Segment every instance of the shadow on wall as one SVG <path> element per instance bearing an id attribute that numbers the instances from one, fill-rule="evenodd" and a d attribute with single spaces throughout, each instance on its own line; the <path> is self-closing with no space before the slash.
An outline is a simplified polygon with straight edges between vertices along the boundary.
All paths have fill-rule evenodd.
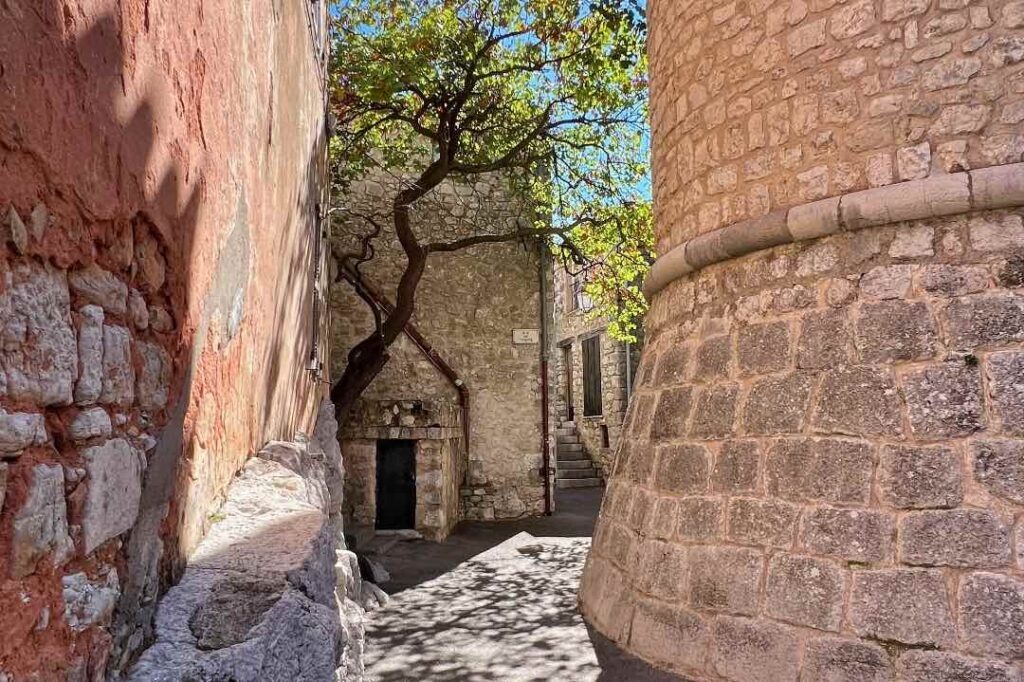
<path id="1" fill-rule="evenodd" d="M 286 225 L 264 210 L 249 211 L 243 179 L 234 228 L 275 230 L 277 243 L 266 259 L 284 271 L 270 297 L 253 302 L 245 279 L 241 300 L 224 303 L 222 283 L 238 285 L 237 272 L 251 269 L 251 259 L 239 262 L 229 250 L 208 250 L 210 235 L 231 242 L 210 185 L 225 190 L 229 163 L 214 158 L 201 110 L 207 66 L 194 32 L 150 32 L 149 7 L 124 2 L 120 12 L 92 15 L 61 0 L 0 0 L 0 205 L 15 205 L 23 215 L 41 202 L 50 210 L 51 224 L 44 237 L 21 256 L 0 251 L 0 270 L 26 260 L 71 269 L 95 263 L 139 288 L 149 305 L 170 311 L 170 321 L 138 330 L 134 337 L 161 345 L 173 359 L 173 385 L 166 408 L 144 418 L 136 407 L 128 411 L 126 425 L 157 436 L 155 448 L 149 450 L 137 521 L 124 546 L 112 542 L 83 557 L 81 542 L 72 558 L 58 569 L 43 560 L 34 574 L 20 580 L 8 579 L 12 515 L 25 501 L 31 467 L 43 461 L 81 469 L 80 445 L 65 437 L 62 430 L 77 408 L 56 406 L 46 409 L 55 448 L 30 448 L 10 466 L 0 537 L 0 669 L 18 678 L 35 673 L 42 679 L 63 679 L 73 673 L 102 678 L 104 668 L 122 669 L 151 638 L 151 619 L 158 596 L 179 576 L 184 561 L 178 543 L 183 510 L 195 482 L 191 465 L 201 404 L 218 401 L 217 391 L 256 363 L 259 384 L 231 389 L 247 396 L 253 406 L 235 406 L 232 414 L 249 423 L 250 453 L 271 435 L 292 436 L 315 384 L 298 382 L 281 368 L 304 365 L 310 346 L 311 325 L 289 328 L 282 321 L 310 318 L 309 264 L 315 250 L 313 239 L 286 240 L 318 202 L 319 153 L 308 153 L 301 192 L 297 181 L 263 189 L 296 197 Z M 82 571 L 91 575 L 112 564 L 121 578 L 121 596 L 109 632 L 98 626 L 73 631 L 62 617 L 61 576 Z M 247 338 L 231 347 L 231 333 L 224 334 L 235 314 L 263 316 L 274 321 L 272 337 Z M 161 66 L 140 62 L 137 41 L 166 40 L 170 54 L 180 62 Z M 68 493 L 68 523 L 80 527 L 87 479 Z M 147 261 L 166 265 L 159 274 L 136 267 L 141 248 Z M 246 140 L 239 136 L 215 153 L 239 152 Z M 277 434 L 266 434 L 259 420 L 270 421 L 273 410 Z M 324 147 L 322 130 L 313 142 L 315 151 Z M 127 264 L 118 254 L 128 249 Z"/>

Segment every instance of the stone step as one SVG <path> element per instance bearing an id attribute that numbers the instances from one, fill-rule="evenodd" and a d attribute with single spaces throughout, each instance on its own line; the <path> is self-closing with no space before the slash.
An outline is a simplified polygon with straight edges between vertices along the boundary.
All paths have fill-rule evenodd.
<path id="1" fill-rule="evenodd" d="M 599 478 L 585 478 L 583 479 L 562 479 L 556 480 L 556 487 L 561 489 L 572 488 L 581 488 L 602 487 L 602 480 Z"/>
<path id="2" fill-rule="evenodd" d="M 590 478 L 597 476 L 596 470 L 592 467 L 577 469 L 567 469 L 561 468 L 556 471 L 556 479 L 567 479 Z"/>
<path id="3" fill-rule="evenodd" d="M 583 445 L 579 443 L 572 444 L 568 443 L 557 443 L 556 452 L 560 454 L 565 453 L 583 453 Z"/>
<path id="4" fill-rule="evenodd" d="M 592 468 L 592 463 L 588 458 L 575 460 L 565 460 L 561 459 L 557 462 L 559 470 L 580 469 Z"/>
<path id="5" fill-rule="evenodd" d="M 576 436 L 577 432 L 575 428 L 556 428 L 556 437 L 569 437 Z"/>
<path id="6" fill-rule="evenodd" d="M 585 452 L 579 451 L 581 452 L 568 452 L 570 453 L 561 452 L 557 453 L 556 460 L 560 462 L 567 461 L 591 461 Z"/>
<path id="7" fill-rule="evenodd" d="M 562 421 L 559 425 L 560 428 L 565 429 L 571 429 L 575 430 L 577 424 L 573 421 Z"/>
<path id="8" fill-rule="evenodd" d="M 559 444 L 576 444 L 580 443 L 579 435 L 575 434 L 569 435 L 560 435 L 556 436 L 556 442 Z"/>

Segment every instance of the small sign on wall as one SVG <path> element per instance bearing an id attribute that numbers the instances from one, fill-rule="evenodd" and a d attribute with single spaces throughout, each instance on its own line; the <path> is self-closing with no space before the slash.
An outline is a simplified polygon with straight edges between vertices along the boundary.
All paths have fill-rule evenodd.
<path id="1" fill-rule="evenodd" d="M 513 329 L 513 344 L 518 345 L 534 345 L 539 343 L 539 330 L 535 329 Z"/>

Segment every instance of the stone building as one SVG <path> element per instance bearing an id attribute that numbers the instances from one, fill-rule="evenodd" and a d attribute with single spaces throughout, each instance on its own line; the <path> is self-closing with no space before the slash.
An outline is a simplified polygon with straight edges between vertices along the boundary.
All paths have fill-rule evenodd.
<path id="1" fill-rule="evenodd" d="M 382 373 L 372 382 L 343 428 L 342 446 L 346 463 L 346 515 L 355 526 L 380 529 L 413 528 L 429 539 L 443 539 L 460 519 L 504 519 L 541 514 L 552 505 L 544 484 L 542 390 L 546 384 L 542 367 L 543 329 L 550 322 L 550 282 L 540 283 L 544 267 L 536 242 L 482 244 L 457 252 L 431 254 L 416 296 L 416 311 L 410 326 L 419 343 L 409 334 L 400 336 Z M 472 187 L 448 182 L 414 205 L 414 226 L 421 241 L 446 240 L 481 232 L 500 233 L 517 221 L 523 209 L 505 195 L 500 178 L 491 178 Z M 370 310 L 345 281 L 331 288 L 331 316 L 346 323 L 333 325 L 331 375 L 336 380 L 344 369 L 349 349 L 374 328 Z M 392 297 L 406 261 L 389 222 L 375 243 L 375 258 L 361 266 L 362 275 L 383 301 Z M 397 184 L 372 176 L 353 185 L 343 203 L 351 211 L 387 213 Z M 335 240 L 357 250 L 353 238 L 366 232 L 365 222 L 337 221 Z M 549 436 L 553 434 L 553 420 L 549 418 Z"/>
<path id="2" fill-rule="evenodd" d="M 1024 2 L 1004 0 L 698 0 L 649 2 L 654 189 L 658 258 L 645 287 L 652 301 L 640 374 L 581 587 L 582 611 L 598 630 L 649 661 L 699 680 L 1017 680 L 1024 655 L 1024 210 Z"/>
<path id="3" fill-rule="evenodd" d="M 613 338 L 607 332 L 607 319 L 591 316 L 592 304 L 583 289 L 585 272 L 573 273 L 561 267 L 555 267 L 553 297 L 555 350 L 553 360 L 556 374 L 554 400 L 560 430 L 557 447 L 559 459 L 574 456 L 573 443 L 578 441 L 593 468 L 584 472 L 587 477 L 594 474 L 605 480 L 610 472 L 612 456 L 618 444 L 640 356 L 640 345 L 626 343 Z M 585 483 L 576 480 L 578 469 L 559 466 L 559 486 L 574 487 L 596 484 L 593 478 L 584 478 Z"/>
<path id="4" fill-rule="evenodd" d="M 0 680 L 96 680 L 125 671 L 152 639 L 156 598 L 179 578 L 213 523 L 233 477 L 268 440 L 297 441 L 312 433 L 323 393 L 320 367 L 326 354 L 325 316 L 315 314 L 324 291 L 321 213 L 325 152 L 326 9 L 318 2 L 224 1 L 17 0 L 0 5 L 0 354 Z M 333 592 L 317 591 L 309 609 L 327 609 L 323 627 L 340 628 Z M 323 496 L 317 504 L 296 502 L 310 520 L 323 520 Z M 260 598 L 267 608 L 281 598 L 284 582 Z M 340 635 L 324 645 L 333 657 L 345 643 Z M 211 604 L 224 596 L 219 587 L 206 585 Z M 263 469 L 296 478 L 264 459 Z M 288 599 L 307 599 L 291 588 Z M 332 537 L 316 545 L 330 551 Z"/>

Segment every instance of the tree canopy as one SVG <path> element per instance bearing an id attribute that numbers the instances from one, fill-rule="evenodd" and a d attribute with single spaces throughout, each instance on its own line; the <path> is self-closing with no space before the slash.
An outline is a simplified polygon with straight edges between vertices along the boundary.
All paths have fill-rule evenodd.
<path id="1" fill-rule="evenodd" d="M 597 305 L 592 314 L 610 316 L 613 333 L 629 339 L 645 304 L 638 287 L 652 257 L 647 153 L 645 25 L 641 5 L 635 0 L 344 0 L 334 6 L 330 102 L 339 127 L 331 146 L 335 181 L 342 186 L 373 171 L 400 179 L 400 187 L 386 215 L 364 216 L 369 224 L 362 250 L 341 255 L 346 267 L 355 266 L 374 252 L 369 243 L 390 221 L 409 263 L 396 292 L 395 312 L 381 321 L 377 333 L 386 348 L 409 319 L 423 262 L 431 253 L 455 250 L 476 244 L 542 237 L 571 272 L 587 269 L 588 290 Z M 508 193 L 530 209 L 509 226 L 480 225 L 477 231 L 444 241 L 416 233 L 408 211 L 446 180 L 473 186 L 476 177 L 499 173 Z M 372 340 L 350 352 L 349 361 L 367 361 Z"/>

